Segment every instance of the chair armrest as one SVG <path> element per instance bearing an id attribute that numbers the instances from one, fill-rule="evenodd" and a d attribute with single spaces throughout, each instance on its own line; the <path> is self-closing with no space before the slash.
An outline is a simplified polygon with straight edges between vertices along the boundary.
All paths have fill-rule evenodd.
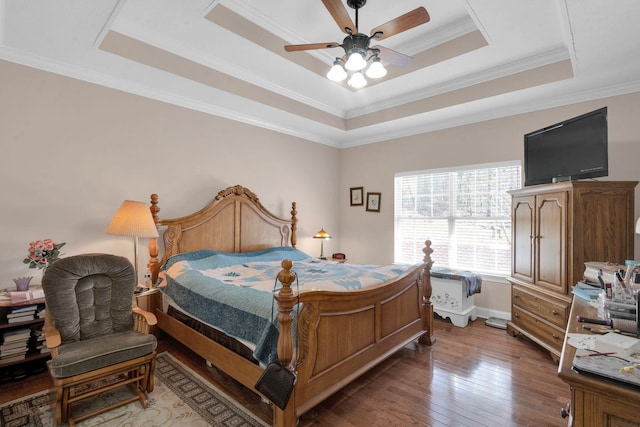
<path id="1" fill-rule="evenodd" d="M 134 306 L 132 310 L 133 312 L 134 330 L 138 332 L 145 333 L 150 333 L 150 326 L 157 324 L 157 320 L 156 316 L 152 313 L 143 310 L 138 307 Z"/>
<path id="2" fill-rule="evenodd" d="M 45 335 L 46 346 L 51 350 L 52 357 L 58 356 L 58 348 L 61 344 L 61 336 L 58 330 L 55 328 L 53 320 L 50 315 L 49 311 L 45 308 L 45 322 L 43 327 L 43 331 Z"/>

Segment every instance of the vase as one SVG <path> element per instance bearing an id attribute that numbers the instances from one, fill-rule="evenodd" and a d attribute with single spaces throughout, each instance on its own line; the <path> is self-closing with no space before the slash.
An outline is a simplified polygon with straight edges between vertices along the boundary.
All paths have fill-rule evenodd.
<path id="1" fill-rule="evenodd" d="M 33 278 L 33 276 L 29 276 L 27 277 L 14 278 L 13 281 L 15 282 L 17 291 L 28 291 L 30 282 Z"/>

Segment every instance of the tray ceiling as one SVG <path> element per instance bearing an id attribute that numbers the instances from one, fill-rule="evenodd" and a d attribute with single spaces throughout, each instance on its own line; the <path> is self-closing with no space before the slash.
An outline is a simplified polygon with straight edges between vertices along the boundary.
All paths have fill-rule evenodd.
<path id="1" fill-rule="evenodd" d="M 635 22 L 640 14 L 640 2 L 633 0 L 547 0 L 525 1 L 501 0 L 405 0 L 401 2 L 370 0 L 359 12 L 360 32 L 364 32 L 422 5 L 428 10 L 432 21 L 376 43 L 415 58 L 406 67 L 387 66 L 389 75 L 357 91 L 324 77 L 336 56 L 342 56 L 342 48 L 286 53 L 283 45 L 334 41 L 340 43 L 344 36 L 320 0 L 58 0 L 54 2 L 2 0 L 0 12 L 3 32 L 0 36 L 0 58 L 223 117 L 241 121 L 335 147 L 350 147 L 480 121 L 640 90 L 640 26 Z"/>

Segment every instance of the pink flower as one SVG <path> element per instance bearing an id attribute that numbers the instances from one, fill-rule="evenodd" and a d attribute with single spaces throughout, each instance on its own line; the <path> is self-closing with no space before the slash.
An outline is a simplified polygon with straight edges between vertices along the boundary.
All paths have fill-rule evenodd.
<path id="1" fill-rule="evenodd" d="M 45 268 L 54 263 L 60 258 L 60 249 L 67 243 L 54 243 L 52 239 L 46 238 L 48 239 L 36 240 L 29 243 L 28 253 L 27 257 L 23 260 L 23 263 L 27 264 L 29 268 Z"/>

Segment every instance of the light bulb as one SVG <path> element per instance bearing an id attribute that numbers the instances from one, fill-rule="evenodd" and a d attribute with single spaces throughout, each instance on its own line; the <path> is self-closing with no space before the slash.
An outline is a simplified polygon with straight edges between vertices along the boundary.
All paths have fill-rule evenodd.
<path id="1" fill-rule="evenodd" d="M 332 81 L 337 82 L 344 80 L 347 76 L 346 72 L 340 63 L 340 59 L 336 59 L 333 65 L 327 74 L 327 78 Z"/>
<path id="2" fill-rule="evenodd" d="M 375 57 L 366 72 L 366 76 L 372 78 L 379 78 L 383 77 L 387 74 L 387 70 L 384 67 L 380 61 L 379 57 Z"/>
<path id="3" fill-rule="evenodd" d="M 349 86 L 353 87 L 357 89 L 361 88 L 367 85 L 367 82 L 361 72 L 355 72 L 348 81 Z"/>
<path id="4" fill-rule="evenodd" d="M 352 71 L 357 71 L 361 70 L 366 67 L 367 63 L 363 56 L 360 52 L 356 51 L 351 53 L 345 65 L 345 69 Z"/>

